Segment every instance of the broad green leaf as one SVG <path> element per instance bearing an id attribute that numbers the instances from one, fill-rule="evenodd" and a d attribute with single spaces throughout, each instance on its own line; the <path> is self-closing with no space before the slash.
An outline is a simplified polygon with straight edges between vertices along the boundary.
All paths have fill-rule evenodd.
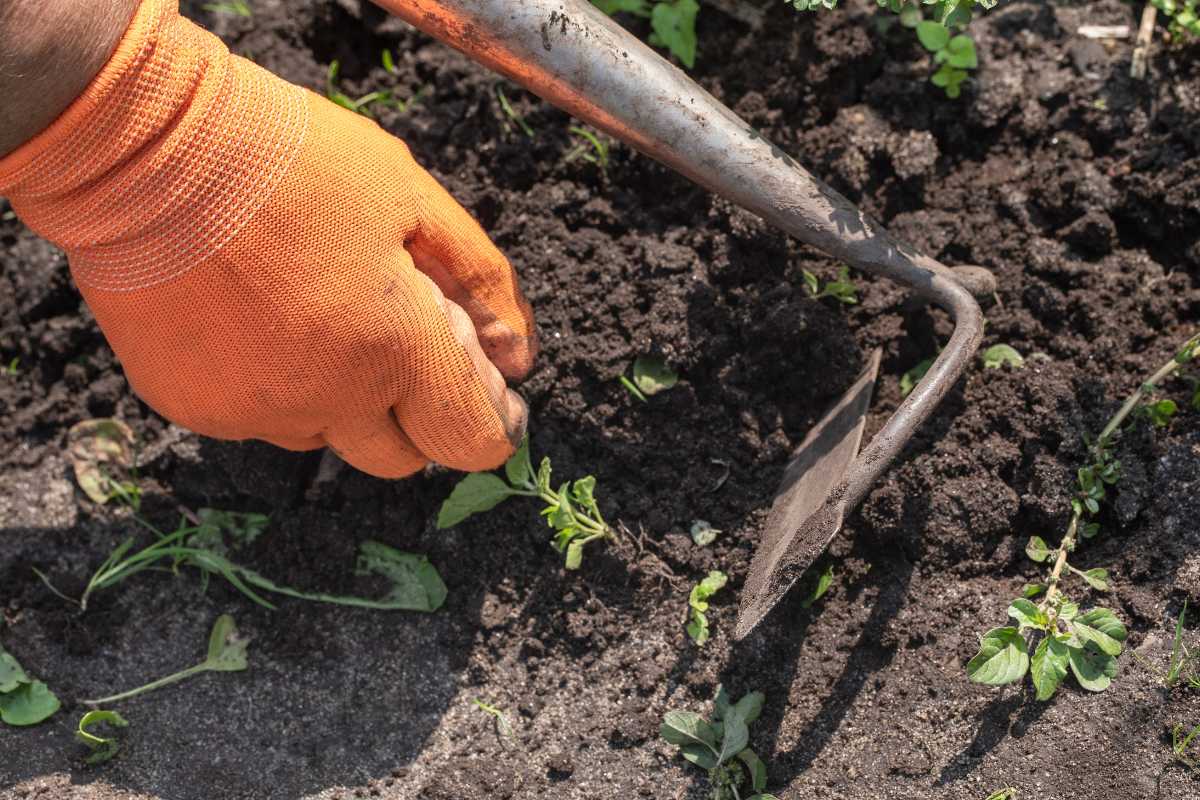
<path id="1" fill-rule="evenodd" d="M 717 760 L 719 764 L 723 764 L 735 758 L 748 744 L 749 736 L 746 720 L 740 714 L 736 705 L 722 721 L 723 733 L 719 743 Z"/>
<path id="2" fill-rule="evenodd" d="M 760 716 L 764 703 L 764 696 L 762 692 L 754 691 L 746 694 L 736 703 L 735 708 L 736 713 L 744 719 L 747 724 L 751 724 Z"/>
<path id="3" fill-rule="evenodd" d="M 216 671 L 240 671 L 247 669 L 247 660 L 246 653 L 248 640 L 239 635 L 233 618 L 226 613 L 218 617 L 211 630 L 205 668 Z"/>
<path id="4" fill-rule="evenodd" d="M 68 453 L 78 484 L 92 501 L 102 505 L 115 496 L 114 487 L 124 482 L 128 472 L 134 465 L 133 447 L 135 440 L 134 434 L 127 424 L 116 418 L 104 418 L 83 421 L 71 427 L 67 434 Z"/>
<path id="5" fill-rule="evenodd" d="M 999 627 L 988 631 L 981 639 L 979 653 L 969 661 L 966 668 L 970 679 L 975 682 L 992 685 L 1000 685 L 1013 682 L 1021 678 L 1029 668 L 1029 656 L 1026 642 L 1017 629 L 1012 627 Z"/>
<path id="6" fill-rule="evenodd" d="M 392 584 L 385 596 L 375 603 L 379 607 L 431 612 L 441 607 L 447 596 L 447 589 L 438 571 L 425 555 L 404 552 L 375 541 L 366 541 L 361 543 L 357 570 L 359 574 L 374 573 L 385 578 Z"/>
<path id="7" fill-rule="evenodd" d="M 935 53 L 945 48 L 949 42 L 951 37 L 950 31 L 945 26 L 938 22 L 927 20 L 917 23 L 916 30 L 919 41 L 928 50 Z"/>
<path id="8" fill-rule="evenodd" d="M 1079 616 L 1071 622 L 1071 630 L 1083 644 L 1092 643 L 1102 652 L 1111 656 L 1119 655 L 1123 649 L 1122 642 L 1127 638 L 1127 631 L 1118 618 L 1109 609 L 1097 608 L 1089 611 Z"/>
<path id="9" fill-rule="evenodd" d="M 1084 571 L 1078 571 L 1077 574 L 1082 578 L 1093 588 L 1100 591 L 1108 591 L 1109 589 L 1107 569 L 1102 568 L 1095 568 Z"/>
<path id="10" fill-rule="evenodd" d="M 1029 600 L 1024 598 L 1019 598 L 1012 601 L 1008 610 L 1008 615 L 1018 621 L 1018 629 L 1028 628 L 1043 629 L 1049 622 L 1048 615 Z"/>
<path id="11" fill-rule="evenodd" d="M 13 656 L 0 647 L 0 693 L 5 693 L 15 690 L 20 684 L 31 683 L 30 679 L 21 666 Z"/>
<path id="12" fill-rule="evenodd" d="M 696 0 L 671 0 L 667 2 L 657 2 L 651 13 L 651 23 L 653 34 L 651 43 L 667 47 L 684 65 L 690 68 L 694 66 L 697 43 L 695 28 L 695 22 L 699 7 Z M 635 382 L 637 381 L 635 365 Z M 639 381 L 639 387 L 644 390 Z"/>
<path id="13" fill-rule="evenodd" d="M 638 389 L 647 396 L 651 396 L 675 386 L 678 380 L 678 376 L 666 363 L 663 359 L 651 356 L 639 356 L 633 363 L 633 379 Z"/>
<path id="14" fill-rule="evenodd" d="M 1095 692 L 1104 691 L 1111 683 L 1112 679 L 1117 673 L 1117 663 L 1114 657 L 1100 651 L 1090 644 L 1083 647 L 1069 647 L 1069 656 L 1071 669 L 1077 680 L 1084 689 Z"/>
<path id="15" fill-rule="evenodd" d="M 719 684 L 714 701 L 714 707 L 713 716 L 714 720 L 722 720 L 732 707 L 728 694 L 723 684 Z"/>
<path id="16" fill-rule="evenodd" d="M 1030 671 L 1038 700 L 1047 700 L 1052 696 L 1067 673 L 1069 656 L 1066 644 L 1054 636 L 1048 636 L 1039 643 L 1031 660 Z"/>
<path id="17" fill-rule="evenodd" d="M 728 578 L 726 574 L 718 570 L 711 570 L 705 578 L 700 581 L 696 588 L 696 592 L 699 599 L 708 599 L 727 584 Z"/>
<path id="18" fill-rule="evenodd" d="M 551 526 L 559 530 L 575 527 L 576 523 L 569 492 L 570 482 L 563 482 L 556 494 L 559 500 L 558 504 L 549 515 L 548 519 Z"/>
<path id="19" fill-rule="evenodd" d="M 128 722 L 115 711 L 105 710 L 93 710 L 88 712 L 80 719 L 75 735 L 76 739 L 90 748 L 92 752 L 85 760 L 86 764 L 94 765 L 108 761 L 118 752 L 119 746 L 116 738 L 102 736 L 91 729 L 94 725 L 106 724 L 116 727 L 128 727 Z"/>
<path id="20" fill-rule="evenodd" d="M 573 484 L 571 489 L 572 497 L 576 504 L 585 509 L 591 509 L 595 508 L 596 502 L 594 496 L 596 481 L 595 477 L 590 475 L 576 480 Z"/>
<path id="21" fill-rule="evenodd" d="M 1078 616 L 1079 610 L 1078 606 L 1075 602 L 1065 601 L 1059 606 L 1058 614 L 1059 618 L 1068 622 Z"/>
<path id="22" fill-rule="evenodd" d="M 687 633 L 697 646 L 702 646 L 710 639 L 710 633 L 708 623 L 705 615 L 702 610 L 693 607 L 691 621 L 684 627 Z"/>
<path id="23" fill-rule="evenodd" d="M 746 747 L 737 754 L 738 759 L 745 765 L 750 776 L 752 790 L 756 792 L 761 792 L 765 787 L 767 778 L 767 774 L 765 765 L 752 749 Z"/>
<path id="24" fill-rule="evenodd" d="M 704 769 L 715 769 L 718 765 L 717 758 L 714 752 L 706 746 L 699 744 L 689 744 L 680 746 L 681 753 L 686 760 Z"/>
<path id="25" fill-rule="evenodd" d="M 1026 598 L 1032 598 L 1038 596 L 1047 590 L 1045 584 L 1036 583 L 1034 584 L 1025 584 L 1022 590 L 1022 596 Z"/>
<path id="26" fill-rule="evenodd" d="M 707 748 L 715 754 L 716 750 L 716 736 L 711 726 L 699 715 L 689 711 L 677 710 L 667 712 L 660 727 L 660 734 L 667 742 L 677 746 L 696 745 Z"/>
<path id="27" fill-rule="evenodd" d="M 929 358 L 920 362 L 910 369 L 903 373 L 899 381 L 899 386 L 902 397 L 907 397 L 925 375 L 932 366 L 934 362 L 934 358 Z"/>
<path id="28" fill-rule="evenodd" d="M 572 541 L 567 548 L 565 562 L 565 568 L 568 570 L 576 570 L 580 568 L 582 562 L 583 552 L 583 547 L 581 541 Z"/>
<path id="29" fill-rule="evenodd" d="M 60 708 L 60 701 L 41 680 L 27 683 L 22 683 L 14 690 L 0 694 L 0 720 L 12 726 L 29 726 L 44 721 Z"/>
<path id="30" fill-rule="evenodd" d="M 505 471 L 508 482 L 514 486 L 524 486 L 534 481 L 535 475 L 532 465 L 529 449 L 529 438 L 527 434 L 522 440 L 521 445 L 514 454 L 505 464 Z"/>
<path id="31" fill-rule="evenodd" d="M 456 485 L 441 507 L 436 524 L 439 529 L 444 529 L 454 526 L 473 514 L 489 510 L 497 505 L 513 493 L 512 489 L 499 477 L 490 473 L 474 473 L 468 475 Z"/>
<path id="32" fill-rule="evenodd" d="M 1006 344 L 997 344 L 986 349 L 982 355 L 983 366 L 988 369 L 996 369 L 1006 364 L 1018 369 L 1024 365 L 1024 358 L 1013 348 Z M 954 62 L 952 57 L 950 62 L 952 66 L 959 67 Z M 972 45 L 971 55 L 974 59 L 974 51 Z"/>
<path id="33" fill-rule="evenodd" d="M 947 44 L 947 49 L 949 53 L 948 63 L 955 68 L 966 69 L 974 69 L 978 67 L 978 61 L 973 40 L 967 35 L 960 34 L 953 37 Z M 1012 362 L 1014 367 L 1020 367 L 1023 363 L 1021 356 L 1014 350 L 1006 345 L 999 345 L 996 347 L 1006 347 L 1016 358 L 1017 362 Z"/>
<path id="34" fill-rule="evenodd" d="M 1032 536 L 1027 543 L 1025 550 L 1027 556 L 1032 560 L 1036 562 L 1044 562 L 1053 552 L 1042 538 L 1037 536 Z"/>

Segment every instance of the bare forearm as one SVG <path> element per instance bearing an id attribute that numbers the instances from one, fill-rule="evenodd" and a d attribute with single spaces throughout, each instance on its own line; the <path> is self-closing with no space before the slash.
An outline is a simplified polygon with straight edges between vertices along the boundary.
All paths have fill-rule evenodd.
<path id="1" fill-rule="evenodd" d="M 4 0 L 0 5 L 0 105 L 0 156 L 9 153 L 47 127 L 82 92 L 108 59 L 133 15 L 139 0 Z"/>

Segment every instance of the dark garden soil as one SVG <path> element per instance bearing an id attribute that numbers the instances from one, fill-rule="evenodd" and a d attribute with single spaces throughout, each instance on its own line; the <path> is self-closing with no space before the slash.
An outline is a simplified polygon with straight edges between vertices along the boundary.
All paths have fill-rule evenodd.
<path id="1" fill-rule="evenodd" d="M 824 599 L 805 609 L 801 590 L 743 644 L 729 638 L 749 562 L 785 459 L 875 346 L 884 347 L 883 374 L 868 425 L 876 430 L 900 402 L 899 375 L 936 351 L 952 329 L 943 313 L 910 307 L 897 287 L 861 278 L 859 306 L 807 298 L 801 268 L 832 278 L 838 265 L 620 145 L 606 170 L 567 156 L 578 143 L 564 114 L 357 1 L 252 0 L 253 19 L 195 13 L 239 51 L 288 79 L 320 90 L 335 57 L 349 95 L 384 88 L 422 97 L 405 113 L 383 109 L 379 117 L 464 202 L 516 264 L 538 316 L 544 352 L 521 390 L 531 406 L 534 456 L 549 455 L 562 478 L 596 474 L 603 511 L 632 532 L 626 547 L 590 552 L 578 574 L 565 572 L 533 504 L 513 500 L 446 533 L 434 530 L 434 513 L 457 477 L 439 468 L 405 482 L 381 482 L 346 470 L 318 481 L 319 455 L 203 440 L 168 425 L 137 401 L 71 284 L 64 257 L 8 216 L 0 225 L 0 357 L 21 359 L 15 375 L 0 377 L 0 639 L 64 700 L 64 711 L 36 729 L 0 728 L 0 796 L 50 798 L 702 798 L 705 780 L 657 737 L 668 708 L 706 710 L 717 684 L 767 695 L 751 741 L 769 765 L 769 786 L 780 798 L 978 798 L 1012 785 L 1026 798 L 1200 798 L 1200 781 L 1170 759 L 1169 728 L 1200 723 L 1200 694 L 1161 688 L 1130 650 L 1161 666 L 1183 601 L 1200 608 L 1200 419 L 1182 379 L 1163 387 L 1184 409 L 1163 432 L 1139 423 L 1119 446 L 1127 477 L 1102 519 L 1106 534 L 1081 546 L 1074 561 L 1112 571 L 1111 606 L 1132 631 L 1119 677 L 1103 695 L 1066 685 L 1051 703 L 1038 703 L 1023 687 L 989 688 L 967 682 L 963 666 L 1023 584 L 1039 574 L 1022 550 L 1031 533 L 1058 541 L 1087 431 L 1097 431 L 1123 397 L 1200 324 L 1200 46 L 1158 48 L 1144 84 L 1128 78 L 1132 41 L 1098 42 L 1076 35 L 1079 24 L 1135 24 L 1140 4 L 1007 1 L 973 26 L 984 66 L 958 102 L 928 84 L 929 62 L 906 30 L 881 30 L 871 3 L 803 17 L 774 1 L 759 32 L 709 6 L 701 12 L 698 81 L 910 243 L 947 263 L 985 264 L 999 277 L 999 297 L 987 309 L 987 344 L 1006 342 L 1028 356 L 1025 369 L 971 370 L 854 515 L 819 566 L 832 565 L 837 579 Z M 126 510 L 91 504 L 75 486 L 64 455 L 65 431 L 80 419 L 115 415 L 141 437 L 146 516 L 170 527 L 179 505 L 269 512 L 270 528 L 241 559 L 263 574 L 304 589 L 344 592 L 370 589 L 352 572 L 356 543 L 369 538 L 430 555 L 450 588 L 445 608 L 433 615 L 358 610 L 285 600 L 273 614 L 214 580 L 203 592 L 196 574 L 145 573 L 101 594 L 82 617 L 33 576 L 34 565 L 72 594 L 120 540 L 139 531 Z M 132 724 L 113 763 L 88 769 L 71 735 L 84 699 L 128 688 L 200 660 L 208 627 L 224 611 L 253 637 L 248 672 L 206 675 L 118 706 Z M 687 588 L 714 567 L 732 576 L 711 612 L 714 639 L 700 650 L 683 633 Z M 640 352 L 661 352 L 682 374 L 678 387 L 639 404 L 616 381 Z M 724 531 L 710 548 L 694 547 L 686 531 L 697 517 Z M 500 86 L 536 133 L 527 139 L 496 102 Z M 503 708 L 515 732 L 501 737 L 475 698 Z M 395 76 L 378 66 L 384 47 L 398 53 Z"/>

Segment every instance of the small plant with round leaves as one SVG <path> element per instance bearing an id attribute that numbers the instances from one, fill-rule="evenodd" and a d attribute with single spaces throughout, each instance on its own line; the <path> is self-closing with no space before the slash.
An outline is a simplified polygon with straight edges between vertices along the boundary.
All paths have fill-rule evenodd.
<path id="1" fill-rule="evenodd" d="M 1071 501 L 1071 513 L 1066 532 L 1054 548 L 1038 535 L 1029 538 L 1024 552 L 1032 561 L 1050 565 L 1045 582 L 1030 584 L 1008 606 L 1008 615 L 1016 624 L 993 628 L 981 637 L 979 652 L 966 665 L 971 681 L 996 685 L 1014 683 L 1030 673 L 1038 700 L 1049 700 L 1070 671 L 1082 688 L 1099 692 L 1107 688 L 1117 673 L 1117 657 L 1122 652 L 1128 631 L 1112 611 L 1101 606 L 1084 610 L 1063 591 L 1063 580 L 1069 576 L 1079 579 L 1087 588 L 1104 593 L 1109 590 L 1108 570 L 1101 568 L 1082 569 L 1069 561 L 1081 540 L 1097 536 L 1100 524 L 1095 520 L 1109 491 L 1121 478 L 1121 466 L 1112 449 L 1124 423 L 1150 396 L 1160 383 L 1194 358 L 1200 345 L 1200 333 L 1186 341 L 1169 362 L 1160 367 L 1130 395 L 1089 446 L 1090 463 L 1077 471 L 1077 489 Z M 1032 657 L 1027 632 L 1037 641 Z"/>

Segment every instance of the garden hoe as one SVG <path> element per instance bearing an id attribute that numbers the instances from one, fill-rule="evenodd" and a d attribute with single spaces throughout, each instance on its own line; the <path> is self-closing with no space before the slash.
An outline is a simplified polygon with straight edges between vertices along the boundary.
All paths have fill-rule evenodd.
<path id="1" fill-rule="evenodd" d="M 860 378 L 803 441 L 786 469 L 742 595 L 735 636 L 742 639 L 767 615 L 838 532 L 846 513 L 855 507 L 919 426 L 939 404 L 971 359 L 981 340 L 983 316 L 975 297 L 990 295 L 996 287 L 990 274 L 978 267 L 948 268 L 892 238 L 887 231 L 759 134 L 680 71 L 584 0 L 375 0 L 384 8 L 552 103 L 856 269 L 903 283 L 920 298 L 944 308 L 955 321 L 954 333 L 926 375 L 862 451 L 858 451 L 881 354 L 874 352 Z"/>

